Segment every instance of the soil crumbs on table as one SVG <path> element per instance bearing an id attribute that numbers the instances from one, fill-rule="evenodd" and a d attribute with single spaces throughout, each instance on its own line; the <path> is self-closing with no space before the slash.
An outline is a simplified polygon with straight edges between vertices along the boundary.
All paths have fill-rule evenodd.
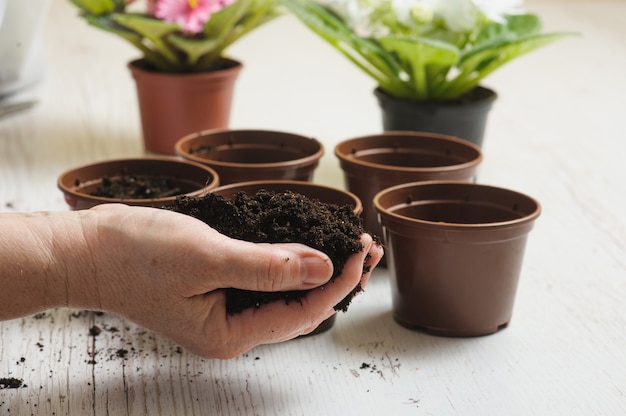
<path id="1" fill-rule="evenodd" d="M 23 380 L 11 377 L 4 377 L 0 378 L 0 389 L 14 389 L 22 387 L 27 387 L 27 386 L 23 384 Z"/>
<path id="2" fill-rule="evenodd" d="M 360 219 L 353 211 L 353 207 L 328 204 L 290 191 L 279 193 L 262 190 L 252 196 L 240 191 L 230 199 L 214 193 L 210 193 L 202 197 L 180 197 L 169 209 L 192 216 L 206 223 L 219 232 L 232 238 L 253 242 L 278 243 L 302 243 L 326 253 L 333 263 L 334 270 L 331 281 L 341 274 L 344 264 L 352 254 L 362 251 L 363 247 L 359 239 L 364 230 Z M 232 315 L 252 307 L 259 308 L 264 304 L 282 299 L 287 303 L 301 300 L 308 291 L 270 292 L 260 292 L 229 288 L 226 292 L 226 309 L 228 314 Z M 360 284 L 334 308 L 345 312 L 353 297 L 362 290 Z"/>

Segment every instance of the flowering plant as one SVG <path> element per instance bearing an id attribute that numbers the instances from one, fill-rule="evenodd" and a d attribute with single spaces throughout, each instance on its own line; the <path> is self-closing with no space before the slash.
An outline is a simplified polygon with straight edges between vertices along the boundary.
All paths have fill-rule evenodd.
<path id="1" fill-rule="evenodd" d="M 91 25 L 120 36 L 138 48 L 149 65 L 157 71 L 178 73 L 210 71 L 218 68 L 219 63 L 226 48 L 247 33 L 278 16 L 278 6 L 275 0 L 146 0 L 135 2 L 135 0 L 69 0 L 80 9 L 80 13 Z"/>
<path id="2" fill-rule="evenodd" d="M 520 11 L 522 0 L 319 0 L 282 0 L 289 10 L 313 31 L 329 43 L 375 80 L 381 89 L 396 98 L 414 100 L 452 100 L 461 97 L 475 87 L 489 74 L 511 60 L 563 37 L 570 33 L 542 34 L 540 19 L 535 15 Z"/>

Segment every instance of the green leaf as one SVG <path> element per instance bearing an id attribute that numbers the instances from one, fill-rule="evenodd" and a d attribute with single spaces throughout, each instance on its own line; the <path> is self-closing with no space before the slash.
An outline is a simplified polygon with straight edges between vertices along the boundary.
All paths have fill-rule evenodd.
<path id="1" fill-rule="evenodd" d="M 122 37 L 127 40 L 134 44 L 137 43 L 141 43 L 141 36 L 130 30 L 119 25 L 115 22 L 108 16 L 92 16 L 87 18 L 88 23 L 95 27 Z"/>
<path id="2" fill-rule="evenodd" d="M 110 15 L 104 15 L 102 16 L 92 16 L 86 18 L 89 24 L 93 26 L 116 35 L 127 41 L 140 50 L 144 56 L 146 60 L 160 70 L 165 71 L 172 71 L 177 69 L 159 54 L 143 44 L 142 39 L 140 35 L 118 24 L 110 18 Z"/>
<path id="3" fill-rule="evenodd" d="M 116 5 L 114 0 L 70 0 L 74 5 L 90 14 L 96 15 L 100 15 L 110 13 L 116 10 Z"/>
<path id="4" fill-rule="evenodd" d="M 245 9 L 236 14 L 236 19 L 232 21 L 228 21 L 224 23 L 224 27 L 221 33 L 221 37 L 225 48 L 226 47 L 250 32 L 254 29 L 266 23 L 281 14 L 277 7 L 276 0 L 243 0 L 241 7 Z"/>
<path id="5" fill-rule="evenodd" d="M 474 43 L 474 47 L 478 47 L 484 44 L 505 40 L 513 41 L 521 38 L 540 33 L 541 29 L 541 23 L 538 16 L 530 14 L 523 14 L 519 15 L 510 15 L 506 17 L 506 23 L 493 22 L 485 26 L 479 33 Z"/>
<path id="6" fill-rule="evenodd" d="M 166 22 L 139 14 L 114 14 L 110 17 L 118 24 L 132 30 L 149 40 L 154 46 L 157 52 L 166 60 L 175 65 L 179 62 L 178 56 L 165 41 L 166 36 L 172 33 L 178 32 L 180 28 L 177 24 Z"/>
<path id="7" fill-rule="evenodd" d="M 200 59 L 201 57 L 210 53 L 220 45 L 219 39 L 197 39 L 187 38 L 173 34 L 168 37 L 168 41 L 179 50 L 185 53 L 187 58 L 187 64 L 191 66 L 195 65 Z"/>
<path id="8" fill-rule="evenodd" d="M 412 94 L 410 88 L 399 78 L 403 70 L 401 66 L 396 60 L 392 53 L 386 51 L 376 40 L 358 37 L 335 13 L 315 2 L 307 0 L 282 0 L 283 4 L 301 21 L 315 33 L 331 45 L 377 82 L 382 88 L 393 95 L 404 96 Z"/>
<path id="9" fill-rule="evenodd" d="M 444 78 L 450 67 L 456 64 L 459 58 L 460 52 L 457 48 L 452 45 L 446 43 L 424 38 L 414 38 L 403 36 L 396 36 L 390 35 L 378 39 L 381 45 L 386 49 L 396 54 L 410 78 L 414 88 L 415 94 L 414 98 L 421 99 L 427 98 L 433 85 L 433 78 L 441 80 Z"/>
<path id="10" fill-rule="evenodd" d="M 220 38 L 227 29 L 233 27 L 235 23 L 245 14 L 253 0 L 238 0 L 217 12 L 212 14 L 210 19 L 205 25 L 204 30 L 205 36 L 209 38 Z"/>
<path id="11" fill-rule="evenodd" d="M 444 89 L 440 91 L 443 98 L 453 98 L 462 94 L 475 86 L 488 75 L 510 61 L 523 55 L 568 36 L 572 36 L 572 33 L 554 33 L 550 34 L 543 34 L 533 35 L 513 41 L 501 41 L 498 43 L 491 43 L 472 50 L 463 55 L 458 66 L 460 71 L 458 76 Z"/>
<path id="12" fill-rule="evenodd" d="M 198 61 L 198 66 L 203 67 L 210 67 L 223 53 L 226 48 L 253 30 L 280 15 L 277 5 L 276 0 L 238 0 L 238 1 L 224 8 L 218 12 L 212 15 L 210 20 L 205 24 L 204 37 L 219 40 L 214 49 L 205 54 Z"/>
<path id="13" fill-rule="evenodd" d="M 518 15 L 510 15 L 506 17 L 506 27 L 509 32 L 514 33 L 517 37 L 521 37 L 538 34 L 541 32 L 542 27 L 541 22 L 538 16 L 531 14 L 522 14 Z"/>
<path id="14" fill-rule="evenodd" d="M 180 30 L 180 27 L 175 23 L 170 23 L 140 14 L 113 14 L 111 17 L 117 24 L 135 31 L 141 35 L 153 41 L 162 39 L 164 36 Z"/>

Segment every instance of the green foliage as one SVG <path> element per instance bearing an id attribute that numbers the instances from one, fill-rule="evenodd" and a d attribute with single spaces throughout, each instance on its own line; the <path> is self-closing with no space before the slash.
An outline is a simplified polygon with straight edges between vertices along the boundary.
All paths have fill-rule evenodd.
<path id="1" fill-rule="evenodd" d="M 475 29 L 467 33 L 455 32 L 445 28 L 441 22 L 435 21 L 415 33 L 397 22 L 390 23 L 381 18 L 389 33 L 382 35 L 359 36 L 337 13 L 313 0 L 281 0 L 284 5 L 303 23 L 375 80 L 380 87 L 395 97 L 412 100 L 451 100 L 459 97 L 476 86 L 488 75 L 509 61 L 568 36 L 573 33 L 541 34 L 541 23 L 537 16 L 530 14 L 507 15 L 504 22 L 491 21 L 482 16 L 477 21 Z"/>
<path id="2" fill-rule="evenodd" d="M 177 24 L 166 22 L 146 13 L 126 11 L 126 0 L 69 0 L 80 9 L 80 15 L 91 25 L 120 37 L 136 47 L 151 66 L 160 72 L 188 73 L 208 71 L 215 69 L 226 48 L 245 35 L 279 15 L 277 0 L 238 0 L 212 15 L 204 26 L 204 31 L 199 34 L 185 34 Z"/>

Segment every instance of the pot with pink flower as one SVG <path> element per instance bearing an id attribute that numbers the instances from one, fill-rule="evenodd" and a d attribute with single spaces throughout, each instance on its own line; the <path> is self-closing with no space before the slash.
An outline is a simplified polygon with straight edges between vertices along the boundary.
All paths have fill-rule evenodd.
<path id="1" fill-rule="evenodd" d="M 148 0 L 143 11 L 138 6 L 128 7 L 134 0 L 69 0 L 80 9 L 80 16 L 85 18 L 91 25 L 117 35 L 134 45 L 144 56 L 129 63 L 128 66 L 136 84 L 144 145 L 146 152 L 173 155 L 176 141 L 189 133 L 216 128 L 228 128 L 235 82 L 242 67 L 242 62 L 225 56 L 225 49 L 246 34 L 279 15 L 277 0 Z"/>

